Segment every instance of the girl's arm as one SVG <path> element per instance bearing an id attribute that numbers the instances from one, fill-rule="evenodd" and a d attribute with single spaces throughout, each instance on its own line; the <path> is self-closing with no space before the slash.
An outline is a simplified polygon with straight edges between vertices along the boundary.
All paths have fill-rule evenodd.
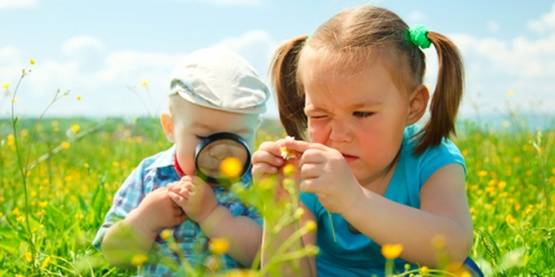
<path id="1" fill-rule="evenodd" d="M 353 202 L 353 206 L 344 212 L 343 216 L 356 228 L 382 245 L 389 243 L 401 243 L 404 247 L 401 257 L 412 262 L 433 266 L 437 265 L 437 250 L 432 244 L 433 239 L 440 239 L 444 241 L 444 249 L 450 258 L 449 262 L 462 263 L 467 256 L 472 245 L 473 231 L 466 195 L 463 168 L 459 165 L 452 164 L 437 170 L 428 180 L 421 189 L 421 209 L 417 209 L 400 204 L 387 199 L 369 190 L 364 190 L 360 197 Z"/>

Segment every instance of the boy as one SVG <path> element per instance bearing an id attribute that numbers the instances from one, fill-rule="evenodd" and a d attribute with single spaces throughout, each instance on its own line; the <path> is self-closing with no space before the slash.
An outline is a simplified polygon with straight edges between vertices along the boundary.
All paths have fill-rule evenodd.
<path id="1" fill-rule="evenodd" d="M 226 132 L 238 135 L 252 147 L 255 130 L 259 123 L 259 115 L 265 111 L 265 103 L 269 96 L 268 89 L 245 60 L 233 53 L 221 48 L 208 48 L 194 52 L 188 56 L 184 65 L 184 71 L 170 81 L 169 111 L 161 114 L 161 125 L 166 136 L 174 145 L 169 149 L 146 159 L 133 171 L 116 194 L 113 203 L 93 243 L 112 264 L 128 264 L 136 254 L 151 251 L 164 257 L 175 257 L 174 253 L 160 237 L 162 229 L 172 228 L 175 241 L 192 265 L 200 264 L 206 254 L 206 244 L 209 239 L 225 237 L 229 242 L 229 250 L 224 259 L 226 267 L 249 266 L 254 258 L 260 246 L 262 230 L 259 215 L 251 208 L 246 207 L 231 193 L 219 186 L 212 186 L 196 176 L 195 159 L 195 148 L 202 138 L 214 133 Z M 145 273 L 156 275 L 170 274 L 170 269 L 162 265 L 149 263 L 145 267 Z M 189 193 L 187 199 L 179 198 L 184 183 L 195 192 Z M 251 177 L 247 174 L 241 181 L 248 183 Z"/>

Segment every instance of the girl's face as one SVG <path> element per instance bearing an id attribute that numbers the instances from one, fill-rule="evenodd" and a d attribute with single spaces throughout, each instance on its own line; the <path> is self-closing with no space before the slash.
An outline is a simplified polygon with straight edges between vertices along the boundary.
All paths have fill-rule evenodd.
<path id="1" fill-rule="evenodd" d="M 302 66 L 300 73 L 300 77 L 304 85 L 305 93 L 305 107 L 304 111 L 308 119 L 308 134 L 312 142 L 320 143 L 333 148 L 341 152 L 361 185 L 365 186 L 385 174 L 387 167 L 391 165 L 400 148 L 404 128 L 411 123 L 409 119 L 409 93 L 399 90 L 395 85 L 388 70 L 378 59 L 374 59 L 358 71 L 346 70 L 344 66 L 321 58 L 316 51 L 305 48 L 302 54 Z"/>

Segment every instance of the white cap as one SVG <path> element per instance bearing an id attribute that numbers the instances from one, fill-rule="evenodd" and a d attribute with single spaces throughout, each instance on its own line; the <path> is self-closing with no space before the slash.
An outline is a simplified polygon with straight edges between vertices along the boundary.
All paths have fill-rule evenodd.
<path id="1" fill-rule="evenodd" d="M 250 114 L 263 114 L 266 109 L 265 104 L 270 96 L 268 89 L 245 59 L 233 52 L 222 47 L 213 47 L 195 51 L 188 55 L 172 76 L 169 95 L 177 94 L 187 101 L 201 106 L 230 112 Z"/>

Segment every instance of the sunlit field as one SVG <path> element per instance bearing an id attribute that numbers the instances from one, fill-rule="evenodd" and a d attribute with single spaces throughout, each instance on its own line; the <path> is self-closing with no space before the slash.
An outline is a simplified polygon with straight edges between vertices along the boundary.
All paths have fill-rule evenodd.
<path id="1" fill-rule="evenodd" d="M 157 118 L 93 120 L 84 118 L 46 119 L 19 119 L 14 112 L 14 117 L 0 120 L 0 276 L 70 275 L 111 276 L 136 274 L 151 257 L 136 254 L 131 261 L 132 266 L 126 269 L 111 267 L 90 244 L 112 202 L 112 197 L 123 181 L 142 159 L 171 146 L 162 134 Z M 487 126 L 478 122 L 462 121 L 458 123 L 460 131 L 454 141 L 462 151 L 467 163 L 467 187 L 475 233 L 471 255 L 488 275 L 511 276 L 555 276 L 555 164 L 554 160 L 555 126 L 533 131 L 515 117 L 508 117 L 503 126 Z M 191 268 L 178 262 L 174 266 L 177 272 L 195 274 L 255 275 L 260 273 L 257 269 L 227 272 L 218 267 L 216 258 L 226 252 L 226 242 L 211 246 L 213 259 L 202 268 Z M 254 184 L 252 191 L 236 191 L 246 201 L 259 208 L 270 202 L 273 184 Z M 258 135 L 257 145 L 266 140 L 273 140 L 284 136 L 277 121 L 265 121 Z M 295 205 L 289 205 L 278 214 L 267 211 L 264 215 L 275 220 L 278 226 L 297 219 L 300 215 Z M 281 253 L 272 265 L 277 268 L 281 263 L 317 253 L 317 249 L 308 248 L 292 253 Z M 465 272 L 449 273 L 447 263 L 443 271 L 426 268 L 411 269 L 401 275 L 465 275 Z M 388 245 L 382 253 L 392 260 L 402 251 L 402 246 Z M 303 226 L 302 232 L 314 232 L 314 226 Z M 273 272 L 271 266 L 264 274 Z M 435 241 L 438 246 L 440 252 L 441 242 Z"/>

